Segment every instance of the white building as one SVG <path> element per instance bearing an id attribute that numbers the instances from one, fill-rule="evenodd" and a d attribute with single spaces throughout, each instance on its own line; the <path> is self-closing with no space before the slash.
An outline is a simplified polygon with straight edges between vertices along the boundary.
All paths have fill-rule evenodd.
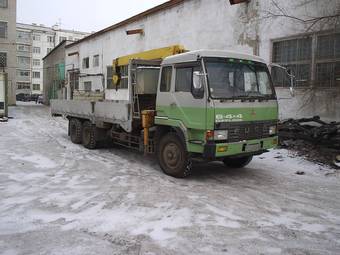
<path id="1" fill-rule="evenodd" d="M 64 40 L 70 40 L 77 41 L 88 35 L 88 33 L 61 29 L 57 26 L 53 26 L 52 28 L 41 25 L 33 24 L 27 24 L 17 23 L 17 59 L 16 94 L 22 93 L 29 94 L 43 94 L 43 63 L 42 59 L 57 45 Z"/>
<path id="2" fill-rule="evenodd" d="M 315 1 L 317 0 L 277 1 L 278 6 L 269 0 L 234 1 L 218 0 L 172 0 L 91 35 L 66 47 L 66 65 L 69 79 L 68 86 L 72 86 L 76 90 L 106 91 L 105 96 L 107 100 L 125 99 L 127 95 L 127 89 L 114 90 L 111 86 L 111 76 L 109 72 L 112 60 L 120 56 L 156 48 L 179 44 L 190 50 L 201 49 L 217 49 L 238 51 L 258 55 L 265 59 L 268 63 L 276 63 L 289 67 L 297 78 L 297 88 L 296 97 L 291 97 L 289 93 L 289 84 L 277 70 L 273 70 L 273 76 L 280 105 L 280 118 L 318 115 L 327 119 L 340 119 L 340 32 L 337 20 L 333 20 L 334 13 L 340 14 L 339 1 L 335 0 Z M 310 21 L 310 17 L 322 17 L 319 21 L 314 20 Z M 127 31 L 138 31 L 141 33 L 127 33 Z M 245 2 L 233 5 L 232 2 Z"/>

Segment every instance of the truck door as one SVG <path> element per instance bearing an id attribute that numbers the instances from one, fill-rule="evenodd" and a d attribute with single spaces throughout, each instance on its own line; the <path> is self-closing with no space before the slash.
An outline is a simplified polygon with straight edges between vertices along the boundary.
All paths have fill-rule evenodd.
<path id="1" fill-rule="evenodd" d="M 161 84 L 158 98 L 157 99 L 157 116 L 163 116 L 170 119 L 184 124 L 185 128 L 189 130 L 202 130 L 200 131 L 206 130 L 206 94 L 205 92 L 203 98 L 195 98 L 192 93 L 193 83 L 193 72 L 197 71 L 201 71 L 201 66 L 199 62 L 189 63 L 177 65 L 173 67 L 162 67 Z M 166 84 L 169 83 L 169 77 L 171 77 L 171 88 L 166 88 Z"/>

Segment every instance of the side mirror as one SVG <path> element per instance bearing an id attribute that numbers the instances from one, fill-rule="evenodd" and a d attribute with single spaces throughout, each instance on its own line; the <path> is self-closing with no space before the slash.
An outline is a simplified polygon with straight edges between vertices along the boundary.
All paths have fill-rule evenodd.
<path id="1" fill-rule="evenodd" d="M 293 74 L 292 70 L 288 68 L 287 67 L 286 72 L 290 80 L 290 85 L 289 89 L 290 91 L 290 95 L 293 97 L 295 97 L 295 76 Z"/>
<path id="2" fill-rule="evenodd" d="M 293 73 L 291 69 L 285 67 L 277 64 L 270 64 L 271 67 L 280 68 L 278 69 L 284 70 L 284 72 L 287 76 L 289 78 L 290 84 L 290 88 L 289 86 L 290 93 L 292 97 L 295 97 L 295 90 L 296 78 Z"/>
<path id="3" fill-rule="evenodd" d="M 193 82 L 192 93 L 195 99 L 196 98 L 203 98 L 204 96 L 204 88 L 203 83 L 204 85 L 204 80 L 203 78 L 204 76 L 205 75 L 198 71 L 194 71 L 193 74 Z"/>

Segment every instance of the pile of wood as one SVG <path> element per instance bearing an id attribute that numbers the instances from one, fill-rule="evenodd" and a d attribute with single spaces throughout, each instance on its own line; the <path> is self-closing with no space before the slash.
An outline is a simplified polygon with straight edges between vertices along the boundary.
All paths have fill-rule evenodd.
<path id="1" fill-rule="evenodd" d="M 332 122 L 328 123 L 321 120 L 319 116 L 316 116 L 311 118 L 293 119 L 286 120 L 279 124 L 279 135 L 281 143 L 286 143 L 283 141 L 296 140 L 301 140 L 320 146 L 337 150 L 340 150 L 340 122 Z"/>

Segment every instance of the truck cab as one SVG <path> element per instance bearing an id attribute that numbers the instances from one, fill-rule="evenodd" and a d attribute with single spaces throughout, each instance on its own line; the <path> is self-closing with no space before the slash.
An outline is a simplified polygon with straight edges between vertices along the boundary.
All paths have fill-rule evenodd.
<path id="1" fill-rule="evenodd" d="M 227 166 L 236 167 L 242 167 L 248 164 L 254 155 L 258 155 L 277 145 L 278 141 L 277 135 L 278 105 L 270 74 L 264 60 L 255 56 L 224 51 L 198 50 L 168 57 L 162 62 L 156 101 L 156 109 L 155 124 L 159 129 L 174 130 L 169 135 L 160 137 L 157 151 L 160 164 L 164 171 L 170 175 L 181 176 L 185 175 L 189 172 L 190 160 L 194 158 L 202 158 L 206 160 L 222 160 Z"/>

